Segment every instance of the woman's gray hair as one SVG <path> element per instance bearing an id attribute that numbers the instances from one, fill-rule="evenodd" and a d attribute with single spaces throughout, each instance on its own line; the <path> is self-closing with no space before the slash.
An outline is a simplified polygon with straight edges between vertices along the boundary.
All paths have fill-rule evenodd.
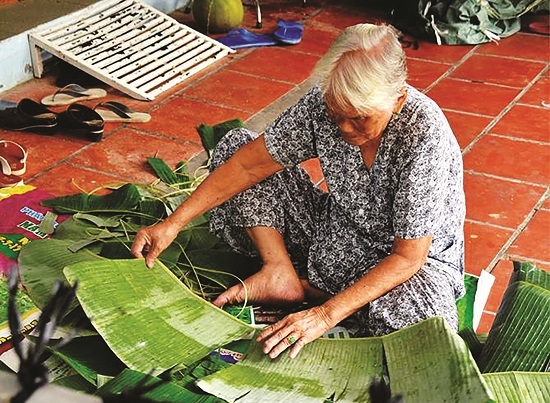
<path id="1" fill-rule="evenodd" d="M 314 74 L 322 91 L 328 110 L 347 110 L 351 108 L 361 114 L 376 111 L 385 111 L 393 109 L 399 96 L 406 85 L 407 72 L 405 54 L 398 38 L 399 33 L 396 29 L 388 25 L 358 24 L 344 29 L 315 67 Z"/>

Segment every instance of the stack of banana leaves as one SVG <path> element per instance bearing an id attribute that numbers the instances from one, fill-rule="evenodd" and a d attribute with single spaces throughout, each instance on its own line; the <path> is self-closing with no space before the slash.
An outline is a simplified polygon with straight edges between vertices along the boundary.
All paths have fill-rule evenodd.
<path id="1" fill-rule="evenodd" d="M 36 385 L 34 395 L 52 386 L 76 393 L 66 402 L 104 401 L 212 403 L 217 402 L 428 402 L 544 402 L 550 395 L 550 274 L 528 263 L 514 263 L 514 272 L 490 332 L 482 338 L 467 325 L 457 334 L 450 330 L 443 318 L 432 318 L 386 336 L 367 338 L 322 338 L 307 345 L 294 360 L 284 354 L 274 360 L 263 354 L 260 345 L 253 340 L 258 328 L 208 302 L 226 288 L 242 280 L 258 269 L 258 262 L 234 252 L 208 232 L 208 215 L 198 218 L 183 229 L 172 245 L 162 253 L 153 269 L 146 268 L 143 260 L 133 258 L 129 251 L 137 229 L 166 218 L 194 189 L 202 177 L 192 173 L 184 162 L 172 170 L 161 159 L 152 158 L 147 161 L 159 177 L 159 182 L 146 186 L 127 183 L 102 196 L 82 194 L 46 200 L 44 204 L 71 217 L 58 226 L 51 238 L 33 241 L 23 247 L 19 256 L 19 275 L 26 296 L 47 316 L 32 334 L 25 337 L 35 349 L 18 349 L 22 360 L 18 373 L 8 374 L 10 367 L 0 367 L 0 386 L 15 376 L 21 384 L 38 366 L 43 379 Z M 220 358 L 222 349 L 242 352 L 243 358 L 234 364 Z M 385 389 L 379 394 L 373 386 L 381 380 Z M 62 289 L 75 298 L 57 297 Z M 10 320 L 18 321 L 16 313 L 11 312 Z"/>

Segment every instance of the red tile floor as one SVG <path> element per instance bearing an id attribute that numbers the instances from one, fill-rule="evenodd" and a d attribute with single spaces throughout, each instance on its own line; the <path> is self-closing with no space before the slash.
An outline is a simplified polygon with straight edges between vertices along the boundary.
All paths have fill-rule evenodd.
<path id="1" fill-rule="evenodd" d="M 512 260 L 535 262 L 539 267 L 550 271 L 550 111 L 549 36 L 522 31 L 498 42 L 472 46 L 441 46 L 420 40 L 418 49 L 406 48 L 411 84 L 424 91 L 443 107 L 463 151 L 467 205 L 466 235 L 466 271 L 477 276 L 485 269 L 497 277 L 478 329 L 478 333 L 486 333 L 490 327 L 512 269 Z M 146 166 L 146 157 L 157 155 L 173 166 L 200 153 L 202 149 L 195 127 L 200 123 L 213 124 L 236 117 L 246 120 L 260 117 L 277 100 L 303 84 L 316 62 L 342 28 L 356 23 L 384 21 L 383 13 L 369 9 L 365 2 L 310 0 L 304 8 L 298 0 L 283 0 L 275 2 L 262 1 L 263 29 L 255 29 L 255 8 L 247 5 L 242 26 L 256 33 L 272 33 L 278 18 L 301 21 L 305 26 L 302 42 L 297 45 L 241 49 L 150 102 L 134 100 L 112 88 L 108 88 L 109 98 L 121 101 L 136 110 L 150 112 L 152 121 L 144 124 L 106 124 L 104 139 L 96 144 L 60 133 L 50 136 L 0 130 L 0 138 L 19 142 L 29 149 L 28 169 L 24 177 L 26 183 L 45 189 L 54 195 L 73 194 L 83 190 L 88 192 L 114 182 L 150 182 L 156 178 Z M 32 80 L 0 94 L 1 99 L 15 101 L 27 97 L 38 101 L 56 90 L 53 77 Z M 178 9 L 172 16 L 193 27 L 192 16 Z M 310 162 L 312 176 L 320 178 L 318 167 Z"/>

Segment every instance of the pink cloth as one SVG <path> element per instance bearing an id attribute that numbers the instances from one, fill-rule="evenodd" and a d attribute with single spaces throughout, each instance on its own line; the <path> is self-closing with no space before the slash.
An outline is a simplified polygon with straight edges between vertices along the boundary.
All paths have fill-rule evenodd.
<path id="1" fill-rule="evenodd" d="M 22 194 L 15 194 L 7 198 L 0 200 L 0 275 L 9 273 L 10 270 L 17 265 L 17 257 L 22 246 L 30 242 L 34 239 L 42 239 L 47 238 L 51 235 L 43 233 L 39 230 L 39 226 L 46 213 L 53 210 L 40 205 L 41 201 L 52 197 L 52 195 L 45 191 L 40 189 L 34 189 Z M 58 215 L 56 222 L 60 223 L 69 217 L 69 215 Z"/>

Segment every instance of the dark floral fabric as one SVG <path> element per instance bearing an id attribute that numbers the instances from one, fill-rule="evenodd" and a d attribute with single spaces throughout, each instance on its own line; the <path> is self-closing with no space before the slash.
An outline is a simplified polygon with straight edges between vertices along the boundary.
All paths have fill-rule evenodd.
<path id="1" fill-rule="evenodd" d="M 426 264 L 414 277 L 367 306 L 358 314 L 360 334 L 380 335 L 433 316 L 444 316 L 453 327 L 457 326 L 455 299 L 463 293 L 463 226 L 465 211 L 462 158 L 459 146 L 440 108 L 428 97 L 411 87 L 400 115 L 392 118 L 384 132 L 373 166 L 365 167 L 359 148 L 343 141 L 337 125 L 329 118 L 319 89 L 314 87 L 264 131 L 266 146 L 273 158 L 287 168 L 214 210 L 211 223 L 212 230 L 238 249 L 255 252 L 241 227 L 264 225 L 275 228 L 285 236 L 291 257 L 298 267 L 305 267 L 311 284 L 333 295 L 351 285 L 389 254 L 395 237 L 413 239 L 433 234 L 433 239 Z M 213 159 L 214 168 L 243 144 L 258 135 L 241 128 L 222 139 Z M 311 158 L 319 158 L 329 192 L 325 195 L 316 189 L 298 164 Z"/>

